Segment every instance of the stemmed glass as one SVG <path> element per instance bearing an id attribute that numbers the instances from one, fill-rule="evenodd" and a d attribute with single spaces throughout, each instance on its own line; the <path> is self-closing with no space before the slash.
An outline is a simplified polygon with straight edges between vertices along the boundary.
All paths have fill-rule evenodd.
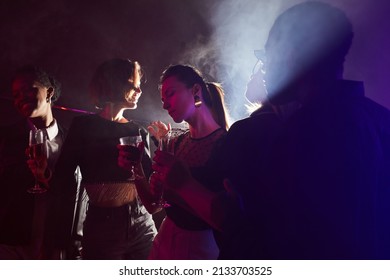
<path id="1" fill-rule="evenodd" d="M 159 141 L 158 150 L 163 151 L 169 153 L 173 155 L 174 153 L 174 142 L 172 141 L 173 137 L 173 135 L 172 130 L 169 130 L 164 136 L 160 137 Z M 165 200 L 163 194 L 163 190 L 157 203 L 153 203 L 153 205 L 163 208 L 171 207 L 170 206 L 170 204 Z"/>
<path id="2" fill-rule="evenodd" d="M 29 158 L 35 160 L 36 164 L 39 165 L 42 160 L 42 158 L 47 156 L 46 145 L 46 138 L 44 133 L 43 130 L 37 129 L 38 130 L 34 129 L 30 130 L 29 137 L 29 141 L 28 154 Z M 35 182 L 34 186 L 26 190 L 30 193 L 35 194 L 43 193 L 47 191 L 47 189 L 40 186 L 36 173 L 34 173 Z"/>
<path id="3" fill-rule="evenodd" d="M 137 163 L 140 159 L 141 155 L 141 151 L 138 149 L 139 145 L 142 141 L 142 137 L 139 135 L 135 136 L 128 136 L 122 137 L 119 139 L 120 143 L 120 145 L 125 146 L 127 146 L 127 152 L 128 150 L 130 155 L 128 159 L 132 162 Z M 131 177 L 126 180 L 130 181 L 135 181 L 134 166 L 133 164 L 131 167 Z"/>

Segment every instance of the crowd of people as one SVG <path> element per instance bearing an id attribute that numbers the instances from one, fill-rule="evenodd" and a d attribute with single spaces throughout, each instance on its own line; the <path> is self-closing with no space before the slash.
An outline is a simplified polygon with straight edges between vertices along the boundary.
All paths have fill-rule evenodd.
<path id="1" fill-rule="evenodd" d="M 0 146 L 0 259 L 151 259 L 155 260 L 232 259 L 317 259 L 390 259 L 390 110 L 365 97 L 363 82 L 343 80 L 343 66 L 354 36 L 351 22 L 342 10 L 323 2 L 309 1 L 292 6 L 277 17 L 269 32 L 263 51 L 256 52 L 260 68 L 253 73 L 246 90 L 247 98 L 257 104 L 257 109 L 247 117 L 230 124 L 224 100 L 225 91 L 220 84 L 206 80 L 199 69 L 191 65 L 169 65 L 162 71 L 159 88 L 163 108 L 175 123 L 186 123 L 189 128 L 171 137 L 169 151 L 162 149 L 162 143 L 172 131 L 171 124 L 153 120 L 148 128 L 124 116 L 125 110 L 135 110 L 142 93 L 143 71 L 139 62 L 115 57 L 98 66 L 89 85 L 91 101 L 99 111 L 95 114 L 75 117 L 66 131 L 52 113 L 52 105 L 60 95 L 60 84 L 45 71 L 35 66 L 23 67 L 15 75 L 11 85 L 14 103 L 24 120 L 1 129 Z M 31 156 L 28 131 L 44 130 L 47 150 L 43 158 Z M 138 136 L 142 140 L 134 146 L 120 144 L 119 139 L 126 136 Z M 33 194 L 28 192 L 36 180 L 46 192 Z M 158 227 L 153 219 L 155 213 L 163 213 L 165 218 Z M 152 147 L 151 137 L 160 143 L 160 147 Z M 75 234 L 75 228 L 82 228 L 82 236 Z"/>

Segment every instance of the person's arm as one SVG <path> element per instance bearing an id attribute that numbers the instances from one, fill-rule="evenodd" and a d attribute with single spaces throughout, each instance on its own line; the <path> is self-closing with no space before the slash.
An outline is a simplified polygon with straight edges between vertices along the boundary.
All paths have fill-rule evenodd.
<path id="1" fill-rule="evenodd" d="M 156 183 L 152 180 L 153 174 L 149 179 L 145 174 L 141 165 L 140 164 L 134 168 L 135 176 L 135 183 L 137 190 L 138 194 L 140 197 L 145 207 L 151 215 L 162 210 L 162 208 L 158 204 L 162 189 L 157 187 Z"/>
<path id="2" fill-rule="evenodd" d="M 138 147 L 141 154 L 140 161 L 134 164 L 135 162 L 129 160 L 130 156 L 130 152 L 128 151 L 128 147 L 119 145 L 117 147 L 119 151 L 118 158 L 118 166 L 126 170 L 131 171 L 133 164 L 134 166 L 135 183 L 137 190 L 137 192 L 143 204 L 149 213 L 154 214 L 162 209 L 157 205 L 158 200 L 158 196 L 152 190 L 150 186 L 154 184 L 149 182 L 149 176 L 152 171 L 151 166 L 151 162 L 150 158 L 146 159 L 144 158 L 149 156 L 145 155 L 144 145 L 142 144 Z"/>
<path id="3" fill-rule="evenodd" d="M 222 232 L 230 231 L 233 224 L 231 219 L 239 219 L 243 212 L 238 194 L 233 191 L 228 180 L 224 180 L 225 190 L 217 193 L 210 191 L 197 181 L 193 179 L 191 179 L 181 186 L 175 189 L 178 194 L 192 210 L 192 212 L 209 224 L 213 228 Z"/>
<path id="4" fill-rule="evenodd" d="M 209 190 L 203 185 L 192 177 L 188 168 L 184 163 L 167 153 L 157 151 L 154 159 L 156 163 L 152 166 L 156 172 L 156 177 L 163 183 L 165 192 L 170 200 L 185 208 L 190 208 L 193 213 L 205 221 L 212 227 L 222 232 L 229 231 L 232 226 L 231 219 L 239 219 L 243 213 L 240 197 L 228 180 L 224 181 L 225 189 L 217 193 Z"/>

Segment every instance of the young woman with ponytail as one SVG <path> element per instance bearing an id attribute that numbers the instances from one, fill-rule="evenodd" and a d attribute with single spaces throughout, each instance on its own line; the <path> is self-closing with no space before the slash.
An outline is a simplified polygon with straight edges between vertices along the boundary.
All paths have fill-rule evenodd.
<path id="1" fill-rule="evenodd" d="M 219 247 L 215 238 L 222 229 L 219 218 L 220 214 L 224 210 L 219 201 L 217 209 L 214 202 L 216 197 L 220 197 L 219 193 L 224 193 L 223 176 L 218 159 L 218 151 L 226 135 L 228 127 L 227 116 L 223 99 L 224 93 L 222 88 L 219 84 L 205 82 L 200 71 L 193 66 L 183 65 L 174 65 L 167 68 L 163 73 L 160 79 L 160 90 L 163 107 L 176 123 L 186 122 L 190 126 L 188 130 L 173 139 L 174 155 L 157 150 L 154 157 L 153 173 L 150 178 L 144 178 L 141 168 L 136 168 L 138 174 L 136 184 L 144 204 L 151 213 L 161 210 L 156 202 L 160 196 L 163 188 L 164 198 L 170 206 L 165 208 L 166 216 L 154 241 L 149 259 L 217 259 L 219 255 Z M 170 125 L 166 126 L 159 122 L 155 122 L 153 127 L 148 130 L 157 137 L 164 134 L 164 129 L 169 129 Z M 118 164 L 123 167 L 129 166 L 127 159 L 128 153 L 121 149 Z"/>

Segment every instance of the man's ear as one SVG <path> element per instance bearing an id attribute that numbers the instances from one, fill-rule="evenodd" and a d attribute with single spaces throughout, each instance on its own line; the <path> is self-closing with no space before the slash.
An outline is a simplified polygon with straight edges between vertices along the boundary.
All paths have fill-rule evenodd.
<path id="1" fill-rule="evenodd" d="M 49 87 L 47 90 L 47 94 L 46 98 L 47 102 L 49 102 L 53 96 L 54 94 L 54 89 L 53 87 Z"/>

